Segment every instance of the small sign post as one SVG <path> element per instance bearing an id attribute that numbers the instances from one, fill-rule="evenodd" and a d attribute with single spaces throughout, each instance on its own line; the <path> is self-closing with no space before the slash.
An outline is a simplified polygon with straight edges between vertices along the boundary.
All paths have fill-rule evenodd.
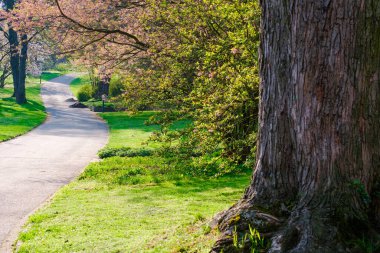
<path id="1" fill-rule="evenodd" d="M 42 72 L 40 75 L 40 86 L 42 83 Z"/>
<path id="2" fill-rule="evenodd" d="M 104 94 L 101 96 L 102 100 L 102 111 L 104 114 L 105 110 L 105 103 L 107 99 L 107 95 L 105 94 Z"/>

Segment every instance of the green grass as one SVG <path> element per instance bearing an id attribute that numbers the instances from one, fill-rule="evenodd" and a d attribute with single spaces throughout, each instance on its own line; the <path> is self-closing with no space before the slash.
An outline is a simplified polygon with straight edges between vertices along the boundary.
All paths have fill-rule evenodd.
<path id="1" fill-rule="evenodd" d="M 107 147 L 121 147 L 125 146 L 133 148 L 149 147 L 156 146 L 151 143 L 147 144 L 146 142 L 153 131 L 158 130 L 158 126 L 146 126 L 144 123 L 148 118 L 154 115 L 154 112 L 142 112 L 138 114 L 130 114 L 126 112 L 117 112 L 113 113 L 105 113 L 101 115 L 106 121 L 110 128 L 110 138 Z"/>
<path id="2" fill-rule="evenodd" d="M 48 72 L 43 72 L 42 77 L 41 75 L 41 79 L 44 81 L 47 81 L 58 77 L 62 75 L 63 73 L 56 71 L 50 71 Z"/>
<path id="3" fill-rule="evenodd" d="M 121 112 L 107 113 L 101 114 L 108 124 L 110 128 L 111 135 L 107 147 L 116 148 L 125 146 L 133 148 L 152 147 L 158 147 L 159 144 L 150 142 L 146 143 L 153 131 L 159 130 L 159 126 L 155 125 L 145 125 L 146 121 L 156 113 L 149 110 L 149 112 L 140 112 L 136 114 L 125 112 Z M 189 121 L 184 120 L 175 123 L 172 128 L 175 129 L 182 128 L 189 124 Z"/>
<path id="4" fill-rule="evenodd" d="M 186 252 L 208 252 L 217 235 L 216 231 L 210 231 L 208 223 L 216 213 L 227 208 L 240 198 L 250 179 L 250 172 L 210 179 L 187 177 L 176 171 L 175 167 L 163 158 L 154 156 L 146 157 L 114 157 L 90 164 L 77 180 L 60 190 L 49 204 L 30 217 L 29 221 L 20 235 L 18 252 Z M 106 113 L 100 115 L 109 123 L 111 135 L 108 147 L 128 146 L 132 148 L 144 148 L 149 135 L 157 127 L 144 125 L 144 121 L 148 119 L 154 112 L 146 112 L 133 115 L 126 113 Z M 182 127 L 184 123 L 180 123 L 175 127 Z"/>
<path id="5" fill-rule="evenodd" d="M 15 99 L 11 97 L 13 90 L 12 85 L 7 84 L 5 88 L 0 90 L 0 142 L 5 141 L 24 134 L 42 123 L 46 117 L 45 109 L 40 96 L 40 89 L 39 78 L 28 76 L 26 85 L 27 103 L 22 105 L 15 104 Z M 42 80 L 49 80 L 60 75 L 58 72 L 45 72 L 42 76 Z"/>

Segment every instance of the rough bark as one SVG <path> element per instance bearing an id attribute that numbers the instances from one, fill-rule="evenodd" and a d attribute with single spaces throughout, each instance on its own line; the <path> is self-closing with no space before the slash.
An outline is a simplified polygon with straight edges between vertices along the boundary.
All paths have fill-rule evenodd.
<path id="1" fill-rule="evenodd" d="M 359 252 L 351 242 L 378 229 L 380 224 L 379 192 L 380 188 L 380 39 L 380 0 L 262 0 L 261 69 L 261 88 L 260 119 L 257 161 L 251 184 L 240 201 L 234 206 L 220 215 L 217 221 L 223 237 L 214 245 L 213 252 L 236 252 L 232 236 L 235 232 L 240 235 L 248 233 L 249 225 L 258 229 L 271 242 L 267 252 Z"/>
<path id="2" fill-rule="evenodd" d="M 28 35 L 24 34 L 21 37 L 21 50 L 19 58 L 19 83 L 17 88 L 16 97 L 16 101 L 18 104 L 22 104 L 27 102 L 26 97 L 25 87 L 26 81 L 26 71 L 27 57 L 28 45 L 27 36 Z"/>
<path id="3" fill-rule="evenodd" d="M 10 28 L 8 32 L 8 36 L 10 47 L 10 53 L 11 51 L 10 60 L 11 67 L 13 82 L 14 88 L 14 92 L 13 96 L 15 97 L 18 89 L 20 73 L 19 75 L 19 66 L 20 60 L 19 49 L 18 51 L 19 44 L 17 32 Z"/>
<path id="4" fill-rule="evenodd" d="M 107 95 L 108 97 L 109 93 L 109 80 L 101 79 L 103 80 L 100 80 L 97 84 L 97 88 L 95 96 L 99 98 L 101 98 L 102 95 Z"/>
<path id="5" fill-rule="evenodd" d="M 27 102 L 26 97 L 25 86 L 26 70 L 27 54 L 28 44 L 27 39 L 27 35 L 21 35 L 21 49 L 19 48 L 20 44 L 17 31 L 12 28 L 12 24 L 8 24 L 10 28 L 9 27 L 8 34 L 8 38 L 10 46 L 10 53 L 11 51 L 10 60 L 11 68 L 13 80 L 14 88 L 14 92 L 13 97 L 16 97 L 16 101 L 19 105 Z M 17 1 L 15 0 L 6 0 L 5 3 L 6 10 L 11 10 L 14 8 Z"/>
<path id="6" fill-rule="evenodd" d="M 101 95 L 105 95 L 108 96 L 109 94 L 110 77 L 107 75 L 105 75 L 101 77 L 99 81 L 97 81 L 96 88 L 95 97 L 100 99 L 103 96 Z"/>

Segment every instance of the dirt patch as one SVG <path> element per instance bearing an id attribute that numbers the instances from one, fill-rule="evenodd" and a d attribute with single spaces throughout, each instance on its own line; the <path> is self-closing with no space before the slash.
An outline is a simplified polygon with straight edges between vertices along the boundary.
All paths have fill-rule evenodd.
<path id="1" fill-rule="evenodd" d="M 69 106 L 71 108 L 87 108 L 87 106 L 79 102 L 77 102 Z"/>
<path id="2" fill-rule="evenodd" d="M 77 102 L 79 101 L 74 98 L 68 98 L 70 99 L 66 99 L 65 102 Z"/>

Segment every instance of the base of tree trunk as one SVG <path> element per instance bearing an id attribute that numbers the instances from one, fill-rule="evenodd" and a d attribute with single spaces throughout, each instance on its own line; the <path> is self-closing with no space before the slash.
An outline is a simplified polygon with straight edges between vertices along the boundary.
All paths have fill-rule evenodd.
<path id="1" fill-rule="evenodd" d="M 24 93 L 20 95 L 16 94 L 16 103 L 20 105 L 25 104 L 27 103 L 27 99 L 26 98 L 25 93 Z"/>
<path id="2" fill-rule="evenodd" d="M 322 252 L 327 253 L 350 252 L 354 253 L 367 252 L 380 252 L 380 237 L 378 232 L 372 226 L 370 222 L 357 221 L 353 221 L 349 224 L 344 224 L 340 223 L 340 216 L 333 220 L 330 212 L 323 209 L 315 209 L 311 210 L 306 207 L 289 212 L 285 206 L 267 212 L 257 208 L 248 201 L 243 199 L 228 210 L 218 214 L 210 225 L 218 228 L 221 233 L 221 237 L 214 245 L 211 251 L 212 253 L 247 252 L 268 252 L 272 253 L 283 252 L 299 253 L 310 252 Z M 253 229 L 257 230 L 264 239 L 264 245 L 260 246 L 250 240 L 250 235 Z M 272 213 L 282 214 L 280 217 L 273 216 Z"/>
<path id="3" fill-rule="evenodd" d="M 244 244 L 254 228 L 268 240 L 268 246 L 263 251 L 300 253 L 307 252 L 325 253 L 352 252 L 380 252 L 379 228 L 380 218 L 380 108 L 380 0 L 296 1 L 266 0 L 261 2 L 260 95 L 259 131 L 256 156 L 256 165 L 251 183 L 242 200 L 220 216 L 217 223 L 222 235 L 212 252 L 250 252 L 255 243 Z"/>
<path id="4" fill-rule="evenodd" d="M 23 99 L 15 101 L 18 102 L 16 103 L 20 105 L 28 103 L 27 102 L 27 100 L 26 99 Z"/>

